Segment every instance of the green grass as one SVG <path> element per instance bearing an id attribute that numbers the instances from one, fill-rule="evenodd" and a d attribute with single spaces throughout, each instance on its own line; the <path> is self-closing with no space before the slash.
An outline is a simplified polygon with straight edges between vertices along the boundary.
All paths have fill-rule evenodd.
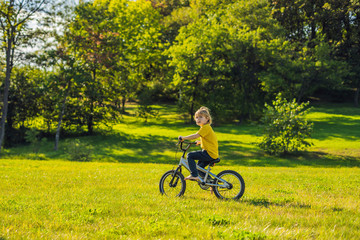
<path id="1" fill-rule="evenodd" d="M 216 173 L 226 169 L 237 170 L 243 177 L 246 184 L 245 194 L 240 201 L 220 201 L 208 191 L 202 191 L 196 183 L 189 182 L 183 198 L 169 198 L 160 195 L 158 185 L 160 178 L 164 172 L 174 167 L 180 154 L 175 155 L 176 136 L 189 134 L 197 131 L 197 126 L 184 124 L 182 118 L 176 115 L 174 106 L 156 106 L 162 118 L 144 123 L 132 116 L 134 105 L 130 109 L 130 115 L 124 115 L 123 120 L 112 129 L 91 137 L 80 137 L 81 141 L 94 145 L 93 162 L 76 162 L 66 161 L 69 156 L 63 144 L 58 152 L 52 151 L 52 141 L 42 145 L 39 152 L 35 154 L 31 146 L 22 146 L 7 150 L 0 161 L 0 239 L 227 239 L 357 239 L 360 234 L 360 204 L 359 200 L 360 184 L 360 153 L 359 149 L 360 127 L 360 110 L 346 105 L 322 105 L 314 107 L 308 117 L 314 122 L 313 147 L 303 154 L 287 157 L 274 157 L 264 154 L 253 144 L 261 134 L 259 127 L 251 124 L 214 126 L 220 145 L 221 162 L 212 170 Z"/>
<path id="2" fill-rule="evenodd" d="M 261 128 L 255 124 L 229 125 L 214 126 L 219 142 L 220 154 L 223 165 L 260 166 L 281 166 L 285 167 L 304 166 L 328 167 L 345 166 L 353 167 L 359 166 L 360 152 L 359 144 L 360 134 L 360 109 L 341 104 L 315 106 L 308 117 L 314 122 L 313 144 L 315 145 L 299 156 L 275 157 L 266 155 L 254 144 L 261 135 Z M 154 163 L 175 163 L 179 160 L 175 156 L 175 147 L 177 136 L 195 133 L 199 128 L 195 125 L 184 124 L 184 120 L 175 111 L 175 106 L 171 105 L 155 106 L 159 111 L 160 119 L 151 119 L 147 124 L 133 116 L 136 106 L 130 105 L 128 109 L 129 114 L 125 115 L 119 124 L 113 125 L 111 129 L 103 127 L 98 135 L 89 137 L 79 137 L 81 141 L 90 144 L 94 147 L 93 157 L 94 161 L 107 162 L 118 162 L 135 163 L 139 162 Z M 59 151 L 53 152 L 53 141 L 49 141 L 41 146 L 39 154 L 34 154 L 31 146 L 23 146 L 5 150 L 4 158 L 47 159 L 68 159 L 65 141 L 61 141 Z"/>
<path id="3" fill-rule="evenodd" d="M 188 183 L 185 196 L 181 198 L 169 198 L 160 195 L 158 188 L 159 179 L 164 172 L 172 168 L 172 165 L 161 164 L 103 163 L 84 163 L 61 161 L 2 160 L 0 164 L 0 238 L 6 239 L 162 239 L 242 239 L 235 236 L 247 235 L 252 239 L 262 236 L 266 239 L 355 239 L 360 233 L 357 227 L 360 223 L 360 206 L 359 199 L 360 170 L 356 168 L 318 168 L 304 167 L 296 168 L 274 167 L 250 167 L 232 166 L 231 168 L 241 173 L 246 181 L 246 192 L 241 201 L 221 201 L 207 191 L 203 191 L 193 182 Z M 217 166 L 213 169 L 217 172 L 229 167 Z"/>

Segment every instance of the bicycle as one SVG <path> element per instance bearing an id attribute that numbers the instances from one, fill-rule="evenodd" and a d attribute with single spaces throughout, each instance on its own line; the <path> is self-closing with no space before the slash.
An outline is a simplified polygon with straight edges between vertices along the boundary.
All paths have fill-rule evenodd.
<path id="1" fill-rule="evenodd" d="M 210 162 L 207 169 L 205 169 L 197 165 L 197 170 L 206 173 L 204 177 L 199 176 L 200 181 L 197 182 L 202 190 L 207 190 L 211 187 L 216 197 L 220 199 L 232 199 L 236 200 L 240 199 L 243 195 L 245 190 L 245 183 L 241 175 L 235 171 L 231 170 L 225 170 L 221 172 L 216 175 L 211 172 L 211 168 L 216 163 L 220 162 L 219 158 Z M 178 146 L 184 152 L 180 158 L 179 164 L 177 168 L 166 172 L 161 178 L 159 183 L 160 193 L 164 195 L 170 196 L 174 195 L 180 197 L 184 195 L 186 188 L 186 182 L 182 173 L 182 166 L 190 172 L 190 171 L 187 159 L 185 157 L 186 151 L 193 145 L 197 142 L 183 142 L 179 141 Z M 184 143 L 188 145 L 184 149 L 183 146 Z"/>

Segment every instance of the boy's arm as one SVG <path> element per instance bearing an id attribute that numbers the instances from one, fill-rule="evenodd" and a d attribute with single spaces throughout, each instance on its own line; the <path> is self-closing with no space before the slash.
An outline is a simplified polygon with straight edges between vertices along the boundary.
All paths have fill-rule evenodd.
<path id="1" fill-rule="evenodd" d="M 190 140 L 199 138 L 201 136 L 197 133 L 194 134 L 193 134 L 186 136 L 179 136 L 178 139 L 181 140 Z"/>

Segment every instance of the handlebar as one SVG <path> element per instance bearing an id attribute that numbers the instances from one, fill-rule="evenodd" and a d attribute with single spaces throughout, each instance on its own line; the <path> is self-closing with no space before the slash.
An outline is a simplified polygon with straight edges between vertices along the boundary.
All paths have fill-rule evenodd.
<path id="1" fill-rule="evenodd" d="M 192 146 L 190 145 L 194 145 L 198 144 L 195 142 L 181 141 L 179 140 L 177 145 L 180 145 L 180 149 L 185 152 L 186 151 Z M 183 148 L 183 144 L 185 144 L 183 143 L 188 144 L 185 148 Z"/>

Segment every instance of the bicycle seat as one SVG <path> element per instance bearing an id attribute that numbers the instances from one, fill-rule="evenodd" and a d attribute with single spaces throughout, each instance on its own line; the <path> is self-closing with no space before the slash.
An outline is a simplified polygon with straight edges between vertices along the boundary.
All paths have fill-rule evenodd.
<path id="1" fill-rule="evenodd" d="M 220 158 L 218 158 L 213 160 L 212 160 L 209 165 L 212 167 L 216 164 L 214 163 L 216 163 L 220 162 Z"/>

